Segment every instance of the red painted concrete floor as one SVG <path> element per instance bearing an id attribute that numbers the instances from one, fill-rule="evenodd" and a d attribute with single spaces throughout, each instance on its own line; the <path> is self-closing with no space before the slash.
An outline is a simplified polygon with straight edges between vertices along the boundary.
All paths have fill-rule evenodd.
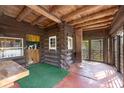
<path id="1" fill-rule="evenodd" d="M 14 82 L 14 86 L 10 87 L 11 88 L 20 88 L 20 85 L 16 82 Z"/>
<path id="2" fill-rule="evenodd" d="M 66 77 L 55 86 L 55 88 L 119 88 L 123 86 L 123 78 L 121 74 L 116 71 L 116 69 L 106 64 L 94 62 L 88 61 L 83 61 L 81 64 L 77 63 L 72 65 L 70 69 L 69 70 L 70 72 L 68 76 Z"/>

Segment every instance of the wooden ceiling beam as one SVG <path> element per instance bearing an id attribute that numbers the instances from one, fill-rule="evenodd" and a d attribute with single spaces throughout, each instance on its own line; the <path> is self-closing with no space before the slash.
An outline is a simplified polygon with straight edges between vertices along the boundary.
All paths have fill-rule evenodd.
<path id="1" fill-rule="evenodd" d="M 46 17 L 41 16 L 37 18 L 30 24 L 35 25 L 47 19 L 46 18 Z"/>
<path id="2" fill-rule="evenodd" d="M 32 22 L 32 25 L 35 25 L 46 20 L 48 18 L 46 17 L 41 16 L 37 18 Z M 50 12 L 54 14 L 54 12 L 55 12 L 59 9 L 63 8 L 64 7 L 60 6 L 62 8 L 58 8 L 58 6 L 51 6 L 49 9 L 49 11 L 52 11 Z"/>
<path id="3" fill-rule="evenodd" d="M 76 10 L 77 11 L 74 11 L 62 17 L 66 22 L 69 18 L 70 19 L 75 16 L 80 15 L 83 17 L 93 13 L 99 12 L 99 11 L 107 9 L 114 7 L 115 6 L 110 5 L 106 6 L 108 5 L 93 5 L 89 6 L 86 6 Z"/>
<path id="4" fill-rule="evenodd" d="M 97 24 L 105 22 L 109 22 L 113 20 L 113 17 L 111 16 L 107 17 L 106 17 L 99 19 L 97 19 L 85 22 L 75 26 L 75 28 L 82 27 L 83 26 L 87 26 Z"/>
<path id="5" fill-rule="evenodd" d="M 50 22 L 52 23 L 47 24 L 45 28 L 49 27 L 56 24 L 55 22 Z"/>
<path id="6" fill-rule="evenodd" d="M 85 28 L 98 27 L 99 28 L 101 26 L 107 26 L 111 24 L 111 22 L 107 22 L 107 23 L 96 24 L 88 26 L 85 26 L 81 28 Z"/>
<path id="7" fill-rule="evenodd" d="M 54 13 L 55 12 L 62 9 L 63 8 L 64 8 L 66 7 L 62 5 L 60 6 L 54 6 L 50 7 L 49 12 L 50 10 L 53 15 Z M 39 17 L 31 23 L 33 24 L 31 25 L 34 25 L 44 21 L 48 18 L 47 17 L 43 17 L 41 16 Z M 51 25 L 51 24 L 50 23 L 50 25 Z"/>
<path id="8" fill-rule="evenodd" d="M 102 11 L 98 12 L 94 14 L 92 14 L 88 16 L 84 17 L 80 19 L 79 19 L 69 22 L 71 25 L 75 25 L 83 23 L 87 21 L 88 21 L 101 18 L 108 16 L 112 16 L 113 15 L 117 12 L 118 8 L 116 7 L 115 7 Z"/>
<path id="9" fill-rule="evenodd" d="M 101 29 L 105 29 L 111 27 L 109 26 L 102 26 L 98 28 L 98 27 L 93 28 L 83 29 L 83 31 L 88 31 Z"/>
<path id="10" fill-rule="evenodd" d="M 110 26 L 111 22 L 109 22 L 105 23 L 98 24 L 87 26 L 76 28 L 77 29 L 81 28 L 84 29 L 92 28 L 97 27 L 98 28 L 102 26 Z"/>
<path id="11" fill-rule="evenodd" d="M 98 23 L 91 25 L 82 26 L 82 28 L 84 28 L 87 27 L 85 28 L 91 27 L 95 27 L 93 26 L 97 27 L 107 25 L 109 25 L 113 22 L 109 21 L 107 22 Z"/>
<path id="12" fill-rule="evenodd" d="M 48 12 L 50 11 L 48 11 L 41 6 L 35 5 L 27 5 L 27 7 L 28 7 L 34 11 L 52 20 L 56 22 L 57 23 L 61 23 L 61 20 L 54 15 L 50 13 Z"/>
<path id="13" fill-rule="evenodd" d="M 33 11 L 29 8 L 27 7 L 25 7 L 19 14 L 16 19 L 16 20 L 20 22 L 28 15 Z"/>

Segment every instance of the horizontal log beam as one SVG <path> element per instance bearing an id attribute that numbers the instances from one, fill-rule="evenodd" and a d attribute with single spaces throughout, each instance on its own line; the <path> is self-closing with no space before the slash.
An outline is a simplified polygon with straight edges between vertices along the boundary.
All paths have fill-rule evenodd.
<path id="1" fill-rule="evenodd" d="M 35 25 L 41 22 L 42 22 L 48 18 L 41 16 L 37 18 L 32 22 L 32 25 Z"/>
<path id="2" fill-rule="evenodd" d="M 115 6 L 110 5 L 106 6 L 108 5 L 92 5 L 90 6 L 86 6 L 78 9 L 64 16 L 63 17 L 64 20 L 67 21 L 71 21 L 68 19 L 70 19 L 76 16 L 81 15 L 81 17 L 87 16 L 87 15 L 98 12 L 102 10 L 103 10 L 114 7 Z"/>
<path id="3" fill-rule="evenodd" d="M 32 22 L 32 25 L 35 25 L 46 20 L 48 18 L 46 17 L 41 16 L 37 18 L 37 19 Z M 66 7 L 62 6 L 58 6 L 60 7 L 56 6 L 53 6 L 48 9 L 50 10 L 53 15 L 55 11 L 56 13 L 56 11 Z"/>
<path id="4" fill-rule="evenodd" d="M 98 27 L 93 28 L 83 29 L 83 31 L 88 31 L 95 30 L 102 29 L 106 29 L 110 27 L 111 26 L 102 26 L 98 28 Z M 100 31 L 102 30 L 98 30 Z"/>
<path id="5" fill-rule="evenodd" d="M 112 23 L 109 21 L 107 22 L 99 23 L 92 25 L 84 26 L 81 28 L 86 28 L 93 27 L 97 27 L 101 26 L 110 25 Z"/>
<path id="6" fill-rule="evenodd" d="M 27 5 L 27 7 L 31 8 L 31 9 L 40 14 L 56 22 L 57 23 L 61 23 L 61 20 L 54 15 L 50 13 L 48 12 L 50 11 L 48 11 L 42 7 L 37 5 Z"/>
<path id="7" fill-rule="evenodd" d="M 95 28 L 95 27 L 98 28 L 102 26 L 102 27 L 105 26 L 110 26 L 111 22 L 109 22 L 107 23 L 95 24 L 96 25 L 86 26 L 77 28 L 75 29 L 80 29 L 80 28 L 84 29 Z"/>
<path id="8" fill-rule="evenodd" d="M 16 20 L 20 22 L 28 15 L 33 11 L 29 8 L 27 7 L 25 7 L 19 14 L 16 19 Z"/>
<path id="9" fill-rule="evenodd" d="M 92 25 L 105 22 L 112 21 L 113 19 L 113 17 L 111 16 L 107 17 L 106 17 L 99 19 L 97 19 L 89 21 L 76 25 L 75 28 L 81 27 L 84 26 Z"/>
<path id="10" fill-rule="evenodd" d="M 48 24 L 47 23 L 46 28 L 56 24 L 55 22 L 52 22 Z"/>
<path id="11" fill-rule="evenodd" d="M 70 25 L 75 25 L 83 23 L 87 21 L 88 21 L 101 18 L 108 16 L 112 16 L 113 15 L 117 12 L 118 8 L 116 7 L 113 8 L 99 12 L 96 13 L 82 18 L 83 19 L 78 19 L 68 23 L 72 24 Z"/>

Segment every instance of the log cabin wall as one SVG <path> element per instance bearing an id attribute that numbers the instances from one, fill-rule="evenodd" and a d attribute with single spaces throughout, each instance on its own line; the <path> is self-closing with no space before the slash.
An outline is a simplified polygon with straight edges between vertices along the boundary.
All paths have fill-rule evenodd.
<path id="1" fill-rule="evenodd" d="M 26 45 L 26 34 L 31 34 L 40 35 L 41 37 L 40 47 L 41 55 L 41 62 L 45 62 L 49 64 L 55 65 L 63 68 L 68 69 L 70 64 L 73 63 L 74 55 L 74 49 L 75 51 L 74 47 L 73 50 L 68 50 L 67 47 L 67 36 L 71 36 L 72 37 L 74 36 L 73 29 L 72 27 L 64 23 L 55 25 L 46 29 L 41 29 L 36 26 L 33 26 L 27 23 L 23 22 L 18 22 L 13 18 L 9 17 L 5 15 L 1 15 L 3 16 L 0 16 L 0 36 L 15 37 L 19 38 L 23 38 L 24 40 L 24 48 Z M 49 50 L 49 37 L 51 36 L 57 36 L 57 51 L 51 50 Z M 21 60 L 20 58 L 15 58 L 16 60 L 20 59 Z M 25 55 L 24 56 L 25 58 Z"/>
<path id="2" fill-rule="evenodd" d="M 17 61 L 18 59 L 18 61 L 21 60 L 25 59 L 26 54 L 25 56 L 26 39 L 26 34 L 28 34 L 41 35 L 43 30 L 38 28 L 37 26 L 33 26 L 28 23 L 24 22 L 17 22 L 16 19 L 15 19 L 11 17 L 9 17 L 5 15 L 1 15 L 0 18 L 0 36 L 11 37 L 23 38 L 24 42 L 24 56 L 20 58 L 21 57 L 15 57 L 13 60 Z"/>
<path id="3" fill-rule="evenodd" d="M 10 36 L 24 38 L 25 39 L 26 34 L 34 34 L 39 35 L 43 33 L 41 33 L 42 29 L 40 29 L 36 26 L 33 26 L 28 23 L 24 22 L 17 22 L 14 18 L 3 15 L 1 16 L 0 17 L 0 35 L 3 36 Z"/>
<path id="4" fill-rule="evenodd" d="M 48 28 L 44 30 L 44 34 L 41 36 L 43 40 L 43 48 L 42 46 L 43 50 L 42 48 L 43 52 L 42 50 L 43 56 L 41 57 L 41 59 L 42 57 L 41 62 L 51 64 L 56 66 L 60 66 L 59 57 L 59 33 L 60 33 L 58 25 L 54 25 L 54 26 Z M 52 36 L 56 36 L 57 40 L 56 39 L 57 43 L 57 49 L 55 50 L 49 50 L 49 37 L 51 37 Z"/>
<path id="5" fill-rule="evenodd" d="M 44 56 L 42 56 L 41 62 L 44 62 L 50 64 L 66 69 L 68 69 L 71 63 L 73 63 L 73 51 L 75 50 L 71 49 L 73 50 L 69 50 L 67 47 L 67 37 L 70 36 L 73 38 L 73 28 L 65 23 L 60 23 L 62 24 L 57 24 L 44 30 L 44 40 L 43 38 L 44 42 L 43 47 L 44 52 Z M 57 49 L 55 50 L 49 50 L 49 37 L 52 36 L 56 36 L 57 38 Z"/>

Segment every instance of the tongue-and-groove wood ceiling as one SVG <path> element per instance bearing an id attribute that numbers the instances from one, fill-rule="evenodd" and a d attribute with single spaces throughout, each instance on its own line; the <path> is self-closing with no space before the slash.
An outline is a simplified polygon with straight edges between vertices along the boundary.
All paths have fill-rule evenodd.
<path id="1" fill-rule="evenodd" d="M 85 31 L 90 30 L 101 29 L 105 29 L 110 27 L 112 23 L 114 16 L 118 10 L 120 6 L 110 5 L 75 5 L 40 5 L 41 6 L 37 5 L 22 6 L 16 5 L 5 5 L 1 6 L 0 5 L 1 11 L 1 12 L 8 16 L 15 18 L 16 18 L 16 20 L 20 22 L 23 21 L 27 22 L 33 25 L 37 25 L 42 28 L 46 28 L 53 25 L 57 23 L 62 23 L 60 22 L 64 21 L 71 25 L 76 29 L 82 29 Z"/>

